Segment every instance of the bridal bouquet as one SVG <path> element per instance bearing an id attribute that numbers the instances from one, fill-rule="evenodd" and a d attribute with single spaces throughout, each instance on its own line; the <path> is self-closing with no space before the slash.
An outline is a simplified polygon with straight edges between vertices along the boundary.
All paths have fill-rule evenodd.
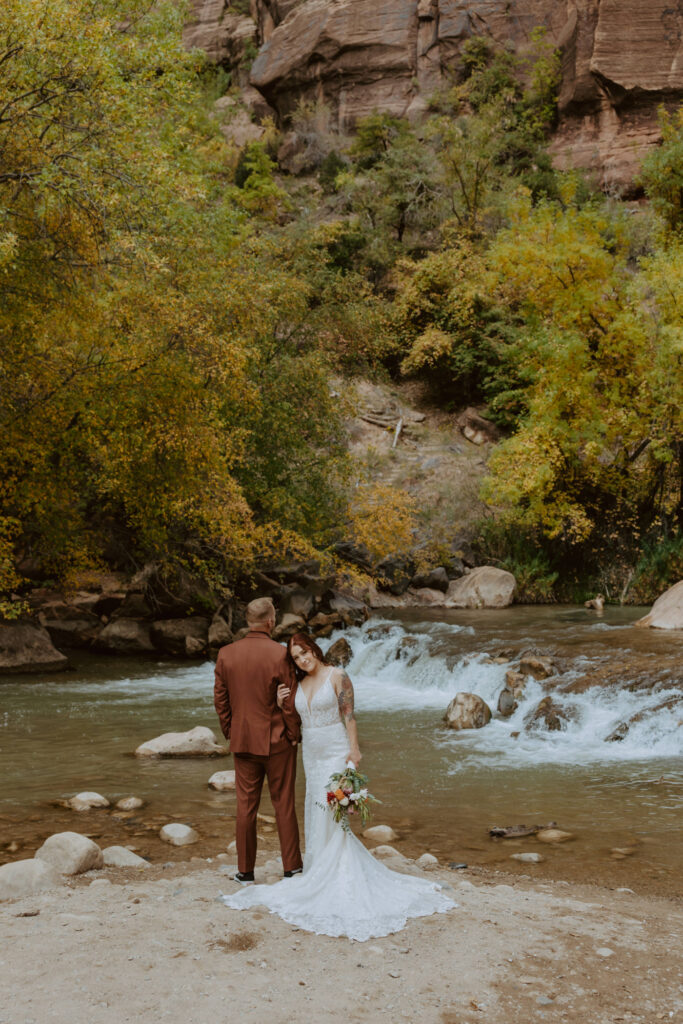
<path id="1" fill-rule="evenodd" d="M 367 776 L 357 770 L 350 760 L 342 772 L 334 773 L 328 782 L 327 807 L 332 812 L 335 822 L 340 823 L 345 832 L 350 830 L 349 816 L 357 814 L 363 827 L 371 815 L 370 804 L 381 802 L 369 793 L 367 786 L 368 782 Z"/>

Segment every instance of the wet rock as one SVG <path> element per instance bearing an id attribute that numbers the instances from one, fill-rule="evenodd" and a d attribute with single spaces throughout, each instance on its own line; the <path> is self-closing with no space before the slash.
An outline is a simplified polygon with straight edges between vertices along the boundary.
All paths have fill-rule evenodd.
<path id="1" fill-rule="evenodd" d="M 59 872 L 52 866 L 41 859 L 27 859 L 8 863 L 0 867 L 0 901 L 20 898 L 50 888 L 63 884 L 64 880 Z"/>
<path id="2" fill-rule="evenodd" d="M 306 621 L 300 616 L 289 613 L 285 613 L 278 624 L 273 631 L 272 635 L 273 639 L 279 642 L 287 640 L 296 633 L 306 628 Z"/>
<path id="3" fill-rule="evenodd" d="M 565 711 L 548 696 L 541 700 L 525 719 L 525 727 L 530 730 L 543 729 L 550 731 L 562 731 L 569 718 Z"/>
<path id="4" fill-rule="evenodd" d="M 456 730 L 467 729 L 479 729 L 488 724 L 491 718 L 491 710 L 483 699 L 477 695 L 469 693 L 458 693 L 450 703 L 444 715 L 444 720 L 449 728 Z"/>
<path id="5" fill-rule="evenodd" d="M 529 826 L 525 824 L 517 824 L 510 826 L 494 826 L 489 829 L 489 835 L 494 838 L 518 838 L 538 834 L 540 831 L 553 829 L 557 826 L 555 822 L 551 822 L 546 825 L 535 825 Z"/>
<path id="6" fill-rule="evenodd" d="M 223 771 L 214 773 L 208 780 L 208 786 L 213 789 L 220 792 L 231 791 L 235 790 L 236 786 L 235 779 L 235 770 Z"/>
<path id="7" fill-rule="evenodd" d="M 368 613 L 366 605 L 351 594 L 335 590 L 329 589 L 321 596 L 321 611 L 336 614 L 346 626 L 360 625 L 367 619 Z"/>
<path id="8" fill-rule="evenodd" d="M 106 653 L 129 654 L 149 653 L 156 650 L 150 638 L 150 629 L 148 624 L 129 618 L 117 618 L 106 625 L 97 636 L 95 643 L 95 648 Z"/>
<path id="9" fill-rule="evenodd" d="M 103 864 L 103 856 L 100 847 L 90 839 L 78 833 L 68 831 L 51 835 L 35 853 L 35 858 L 44 861 L 56 870 L 65 875 L 76 875 L 92 869 L 102 868 Z"/>
<path id="10" fill-rule="evenodd" d="M 683 579 L 662 594 L 654 603 L 649 613 L 634 624 L 639 627 L 650 627 L 660 629 L 672 629 L 683 630 Z"/>
<path id="11" fill-rule="evenodd" d="M 198 726 L 184 733 L 165 733 L 140 745 L 135 751 L 135 757 L 178 757 L 201 756 L 218 756 L 227 754 L 226 748 L 218 744 L 214 733 L 210 728 Z"/>
<path id="12" fill-rule="evenodd" d="M 491 566 L 481 566 L 474 569 L 466 576 L 450 582 L 444 601 L 444 606 L 452 608 L 500 608 L 507 607 L 512 604 L 517 582 L 511 573 Z"/>
<path id="13" fill-rule="evenodd" d="M 374 842 L 385 844 L 398 839 L 398 836 L 390 826 L 384 825 L 376 825 L 365 829 L 362 834 L 364 838 Z"/>
<path id="14" fill-rule="evenodd" d="M 169 823 L 160 829 L 159 836 L 163 841 L 177 847 L 191 845 L 199 841 L 199 834 L 192 828 L 180 823 Z"/>
<path id="15" fill-rule="evenodd" d="M 68 665 L 68 659 L 54 647 L 49 634 L 44 628 L 30 623 L 0 623 L 0 675 L 64 670 Z"/>
<path id="16" fill-rule="evenodd" d="M 510 855 L 510 858 L 523 863 L 541 863 L 545 858 L 540 853 L 534 852 L 518 852 Z"/>
<path id="17" fill-rule="evenodd" d="M 416 860 L 416 865 L 425 871 L 434 870 L 438 868 L 438 859 L 430 853 L 426 852 Z"/>
<path id="18" fill-rule="evenodd" d="M 449 577 L 445 568 L 440 566 L 426 573 L 415 575 L 411 581 L 411 587 L 415 589 L 428 589 L 443 592 L 448 591 L 449 581 Z"/>
<path id="19" fill-rule="evenodd" d="M 495 424 L 481 416 L 474 408 L 469 407 L 455 420 L 465 438 L 475 445 L 481 445 L 487 443 L 494 443 L 500 438 L 500 433 Z"/>
<path id="20" fill-rule="evenodd" d="M 73 810 L 80 811 L 86 811 L 95 808 L 106 808 L 110 806 L 110 802 L 105 797 L 98 793 L 85 791 L 78 794 L 68 800 L 68 804 Z"/>
<path id="21" fill-rule="evenodd" d="M 679 707 L 683 704 L 683 697 L 678 695 L 671 695 L 654 706 L 645 708 L 631 716 L 627 721 L 619 724 L 605 739 L 606 742 L 618 742 L 623 740 L 628 734 L 631 728 L 651 716 L 665 710 L 673 710 Z"/>
<path id="22" fill-rule="evenodd" d="M 499 713 L 504 717 L 508 717 L 514 713 L 518 706 L 518 704 L 513 695 L 508 689 L 503 689 L 499 696 L 497 707 Z"/>
<path id="23" fill-rule="evenodd" d="M 403 661 L 410 665 L 414 664 L 419 655 L 418 641 L 416 637 L 410 636 L 403 636 L 399 642 L 395 657 L 395 659 Z"/>
<path id="24" fill-rule="evenodd" d="M 127 848 L 122 846 L 111 846 L 106 848 L 102 851 L 104 866 L 127 868 L 125 867 L 150 868 L 150 863 Z"/>
<path id="25" fill-rule="evenodd" d="M 41 623 L 48 632 L 54 644 L 67 647 L 87 647 L 92 643 L 102 628 L 102 623 L 99 616 L 83 607 L 79 607 L 63 602 L 51 602 L 41 607 L 39 618 Z"/>
<path id="26" fill-rule="evenodd" d="M 536 837 L 539 841 L 550 844 L 557 844 L 565 842 L 574 838 L 574 834 L 555 828 L 549 828 L 540 830 L 536 833 Z"/>
<path id="27" fill-rule="evenodd" d="M 514 697 L 522 696 L 528 677 L 521 673 L 514 670 L 507 670 L 505 677 L 506 688 L 512 693 Z"/>
<path id="28" fill-rule="evenodd" d="M 414 562 L 409 558 L 396 556 L 385 559 L 376 566 L 376 572 L 378 580 L 378 588 L 397 596 L 402 595 L 409 587 L 415 571 Z"/>
<path id="29" fill-rule="evenodd" d="M 602 612 L 604 608 L 605 600 L 602 595 L 597 595 L 592 599 L 588 600 L 584 602 L 584 606 L 589 609 L 594 609 L 600 612 Z"/>
<path id="30" fill-rule="evenodd" d="M 542 680 L 550 677 L 556 674 L 557 669 L 552 659 L 544 656 L 524 655 L 520 658 L 519 670 L 522 675 L 529 675 L 538 680 Z"/>
<path id="31" fill-rule="evenodd" d="M 382 623 L 371 627 L 367 631 L 366 636 L 367 640 L 372 641 L 382 640 L 396 630 L 396 626 L 388 623 Z"/>
<path id="32" fill-rule="evenodd" d="M 162 652 L 174 655 L 196 656 L 207 650 L 208 642 L 209 620 L 203 617 L 192 617 L 157 621 L 152 624 L 150 631 L 151 640 L 155 647 Z"/>
<path id="33" fill-rule="evenodd" d="M 116 802 L 116 808 L 123 811 L 134 811 L 144 806 L 144 801 L 140 798 L 133 796 L 123 798 Z"/>
<path id="34" fill-rule="evenodd" d="M 348 641 L 342 636 L 332 645 L 326 653 L 326 659 L 330 665 L 344 668 L 349 664 L 353 657 L 353 651 Z"/>

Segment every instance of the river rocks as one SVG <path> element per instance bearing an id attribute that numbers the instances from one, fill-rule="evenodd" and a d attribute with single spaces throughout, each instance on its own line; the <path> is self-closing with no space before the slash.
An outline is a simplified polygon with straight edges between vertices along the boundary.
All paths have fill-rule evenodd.
<path id="1" fill-rule="evenodd" d="M 549 696 L 542 699 L 536 707 L 527 716 L 525 720 L 525 725 L 527 729 L 534 729 L 543 728 L 549 731 L 561 731 L 568 720 L 568 716 L 564 710 Z"/>
<path id="2" fill-rule="evenodd" d="M 619 742 L 625 739 L 631 728 L 651 716 L 663 710 L 674 710 L 683 704 L 683 696 L 679 695 L 673 694 L 652 707 L 647 707 L 634 714 L 625 722 L 620 723 L 605 739 L 606 742 Z"/>
<path id="3" fill-rule="evenodd" d="M 383 844 L 376 847 L 372 850 L 373 856 L 380 860 L 397 859 L 405 860 L 406 858 L 400 852 L 390 845 Z"/>
<path id="4" fill-rule="evenodd" d="M 177 847 L 185 846 L 194 844 L 199 841 L 199 834 L 192 828 L 180 823 L 170 823 L 160 828 L 159 836 L 163 841 Z"/>
<path id="5" fill-rule="evenodd" d="M 39 615 L 40 622 L 48 632 L 53 642 L 58 646 L 75 647 L 89 647 L 103 626 L 99 616 L 91 611 L 81 606 L 60 601 L 56 601 L 42 606 Z"/>
<path id="6" fill-rule="evenodd" d="M 235 770 L 215 772 L 208 780 L 208 787 L 220 792 L 231 791 L 235 790 L 236 786 L 235 779 Z"/>
<path id="7" fill-rule="evenodd" d="M 115 805 L 117 809 L 124 811 L 133 811 L 142 808 L 144 805 L 144 801 L 140 798 L 133 796 L 123 798 L 117 801 Z"/>
<path id="8" fill-rule="evenodd" d="M 431 871 L 438 868 L 438 859 L 430 853 L 426 852 L 416 859 L 416 865 L 425 871 Z"/>
<path id="9" fill-rule="evenodd" d="M 76 875 L 92 869 L 102 868 L 103 864 L 103 856 L 100 847 L 90 839 L 78 833 L 68 831 L 51 835 L 35 853 L 35 858 L 45 862 L 64 875 Z"/>
<path id="10" fill-rule="evenodd" d="M 385 559 L 376 566 L 376 572 L 378 580 L 378 588 L 386 591 L 396 596 L 403 594 L 409 587 L 415 571 L 414 562 L 409 558 L 398 556 Z"/>
<path id="11" fill-rule="evenodd" d="M 110 806 L 110 802 L 103 796 L 95 792 L 84 791 L 67 800 L 68 804 L 73 810 L 81 812 L 89 810 L 93 808 L 106 808 Z"/>
<path id="12" fill-rule="evenodd" d="M 27 859 L 8 863 L 0 867 L 0 901 L 20 898 L 42 890 L 63 884 L 63 878 L 55 868 L 41 859 Z"/>
<path id="13" fill-rule="evenodd" d="M 149 624 L 130 618 L 117 618 L 105 626 L 99 634 L 95 642 L 96 649 L 106 653 L 131 654 L 149 653 L 154 652 L 155 648 L 151 640 Z"/>
<path id="14" fill-rule="evenodd" d="M 1 622 L 0 627 L 0 675 L 65 670 L 69 660 L 54 647 L 47 631 L 43 628 L 30 623 L 9 623 Z"/>
<path id="15" fill-rule="evenodd" d="M 662 594 L 654 603 L 649 613 L 634 624 L 642 628 L 646 626 L 659 629 L 678 629 L 683 630 L 683 579 Z"/>
<path id="16" fill-rule="evenodd" d="M 545 858 L 540 853 L 534 852 L 518 852 L 510 855 L 510 858 L 523 863 L 541 863 Z"/>
<path id="17" fill-rule="evenodd" d="M 520 672 L 511 669 L 506 672 L 505 678 L 506 688 L 516 697 L 522 696 L 527 680 L 527 676 Z"/>
<path id="18" fill-rule="evenodd" d="M 512 573 L 490 566 L 482 566 L 472 570 L 468 575 L 450 582 L 444 601 L 444 606 L 450 608 L 506 608 L 512 603 L 516 587 L 516 581 Z"/>
<path id="19" fill-rule="evenodd" d="M 233 641 L 233 634 L 226 620 L 221 615 L 215 614 L 208 631 L 208 644 L 209 648 L 213 653 L 222 647 Z"/>
<path id="20" fill-rule="evenodd" d="M 154 622 L 151 627 L 150 634 L 152 642 L 157 649 L 166 653 L 196 657 L 205 651 L 208 645 L 209 621 L 203 617 L 196 616 L 186 618 L 165 620 Z"/>
<path id="21" fill-rule="evenodd" d="M 306 629 L 306 622 L 303 617 L 289 613 L 285 613 L 278 624 L 273 631 L 272 638 L 279 642 L 287 640 L 296 633 Z"/>
<path id="22" fill-rule="evenodd" d="M 184 733 L 165 733 L 140 745 L 135 751 L 135 757 L 179 757 L 202 756 L 219 756 L 227 753 L 226 748 L 218 744 L 214 732 L 207 727 L 198 726 Z"/>
<path id="23" fill-rule="evenodd" d="M 593 609 L 599 612 L 602 612 L 604 608 L 605 600 L 602 595 L 595 595 L 597 596 L 584 602 L 584 606 L 588 609 Z"/>
<path id="24" fill-rule="evenodd" d="M 390 826 L 384 825 L 375 825 L 363 830 L 363 837 L 373 842 L 385 844 L 389 843 L 397 839 L 398 837 L 394 830 Z"/>
<path id="25" fill-rule="evenodd" d="M 321 596 L 320 611 L 335 614 L 345 626 L 359 626 L 367 619 L 368 613 L 366 605 L 351 594 L 329 589 Z"/>
<path id="26" fill-rule="evenodd" d="M 279 605 L 279 609 L 282 614 L 288 613 L 302 618 L 305 620 L 311 616 L 315 606 L 314 597 L 310 592 L 296 586 L 280 599 Z"/>
<path id="27" fill-rule="evenodd" d="M 150 868 L 150 863 L 127 848 L 122 846 L 112 846 L 105 848 L 102 852 L 104 866 L 125 868 L 129 867 L 142 868 Z"/>
<path id="28" fill-rule="evenodd" d="M 353 651 L 348 641 L 342 637 L 332 644 L 326 653 L 326 660 L 331 665 L 344 668 L 349 664 L 353 657 Z"/>
<path id="29" fill-rule="evenodd" d="M 481 416 L 476 409 L 469 407 L 458 417 L 456 422 L 464 437 L 475 445 L 481 445 L 487 443 L 495 443 L 500 437 L 500 433 L 495 424 Z"/>
<path id="30" fill-rule="evenodd" d="M 522 675 L 530 675 L 537 680 L 542 680 L 550 677 L 557 673 L 554 663 L 550 657 L 530 655 L 523 655 L 520 659 L 519 670 Z"/>
<path id="31" fill-rule="evenodd" d="M 556 828 L 541 829 L 535 834 L 538 841 L 549 844 L 559 844 L 575 838 L 573 834 Z"/>
<path id="32" fill-rule="evenodd" d="M 507 689 L 503 689 L 499 695 L 497 707 L 498 712 L 504 717 L 508 717 L 513 714 L 518 706 L 517 702 L 514 697 L 513 693 Z"/>
<path id="33" fill-rule="evenodd" d="M 488 724 L 491 718 L 491 710 L 482 698 L 475 694 L 462 692 L 457 694 L 450 703 L 444 715 L 444 720 L 449 728 L 456 730 L 467 729 L 479 729 Z"/>

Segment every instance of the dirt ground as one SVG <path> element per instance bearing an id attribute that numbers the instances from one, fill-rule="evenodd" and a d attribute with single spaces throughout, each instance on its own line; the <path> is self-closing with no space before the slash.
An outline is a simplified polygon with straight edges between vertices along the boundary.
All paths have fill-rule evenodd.
<path id="1" fill-rule="evenodd" d="M 523 1022 L 575 1022 L 579 1024 L 654 1024 L 659 1021 L 683 1022 L 683 978 L 681 971 L 683 908 L 679 901 L 563 882 L 543 883 L 512 876 L 440 870 L 428 876 L 452 888 L 459 907 L 448 914 L 412 921 L 401 933 L 363 943 L 316 936 L 297 929 L 262 910 L 234 911 L 219 903 L 219 892 L 233 892 L 232 866 L 224 861 L 199 860 L 150 869 L 107 869 L 86 874 L 57 889 L 2 904 L 0 914 L 0 1024 L 210 1024 L 233 1021 L 255 1024 L 302 1022 L 418 1021 L 429 1024 L 515 1024 Z"/>

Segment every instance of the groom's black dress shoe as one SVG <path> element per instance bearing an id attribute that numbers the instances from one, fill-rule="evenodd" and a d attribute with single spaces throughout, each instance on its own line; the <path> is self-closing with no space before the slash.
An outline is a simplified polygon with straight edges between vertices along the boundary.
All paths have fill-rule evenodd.
<path id="1" fill-rule="evenodd" d="M 284 871 L 283 876 L 285 878 L 290 878 L 298 874 L 302 873 L 302 867 L 288 871 Z"/>
<path id="2" fill-rule="evenodd" d="M 239 882 L 241 884 L 248 884 L 254 882 L 254 872 L 240 872 L 238 871 L 233 877 L 235 881 Z"/>

